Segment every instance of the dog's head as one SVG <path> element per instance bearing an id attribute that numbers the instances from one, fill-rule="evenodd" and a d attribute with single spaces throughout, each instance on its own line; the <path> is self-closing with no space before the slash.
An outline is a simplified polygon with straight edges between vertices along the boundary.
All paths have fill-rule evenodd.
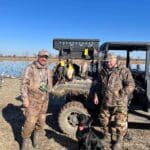
<path id="1" fill-rule="evenodd" d="M 91 127 L 92 121 L 91 117 L 84 114 L 79 114 L 78 117 L 78 128 L 81 132 L 82 131 L 86 129 Z"/>

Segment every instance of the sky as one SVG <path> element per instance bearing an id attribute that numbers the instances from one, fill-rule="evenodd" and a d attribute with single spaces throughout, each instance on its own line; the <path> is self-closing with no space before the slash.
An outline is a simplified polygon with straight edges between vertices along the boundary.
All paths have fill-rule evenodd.
<path id="1" fill-rule="evenodd" d="M 83 0 L 0 0 L 0 54 L 7 55 L 25 55 L 27 56 L 32 55 L 36 55 L 40 49 L 44 49 L 48 50 L 52 54 L 57 54 L 57 51 L 53 49 L 52 43 L 54 38 L 81 38 L 100 39 L 100 45 L 104 42 L 111 41 L 150 41 L 150 0 Z"/>

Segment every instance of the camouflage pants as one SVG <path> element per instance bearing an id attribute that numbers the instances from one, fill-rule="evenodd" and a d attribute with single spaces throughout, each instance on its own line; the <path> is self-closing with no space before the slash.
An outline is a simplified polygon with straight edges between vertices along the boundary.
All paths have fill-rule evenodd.
<path id="1" fill-rule="evenodd" d="M 31 101 L 30 105 L 29 106 L 26 110 L 25 115 L 26 118 L 25 123 L 22 130 L 22 137 L 25 138 L 30 137 L 34 129 L 37 130 L 43 130 L 44 128 L 46 116 L 46 114 L 48 106 L 48 101 L 45 101 L 45 102 L 41 104 L 35 101 Z"/>
<path id="2" fill-rule="evenodd" d="M 128 125 L 127 120 L 127 107 L 122 106 L 110 107 L 106 107 L 102 106 L 101 109 L 99 116 L 100 122 L 104 131 L 104 133 L 109 132 L 111 132 L 113 138 L 116 138 L 120 136 L 124 136 L 126 134 Z M 111 124 L 111 121 L 113 118 L 114 120 L 113 124 Z"/>

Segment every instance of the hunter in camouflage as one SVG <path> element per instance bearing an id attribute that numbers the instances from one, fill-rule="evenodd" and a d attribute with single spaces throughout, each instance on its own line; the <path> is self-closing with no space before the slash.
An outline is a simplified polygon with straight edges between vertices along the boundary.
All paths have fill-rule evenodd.
<path id="1" fill-rule="evenodd" d="M 129 98 L 133 91 L 135 87 L 135 84 L 132 76 L 130 70 L 118 62 L 117 57 L 115 54 L 109 53 L 107 57 L 103 63 L 103 66 L 99 73 L 99 81 L 97 85 L 97 91 L 94 99 L 94 103 L 97 104 L 99 103 L 101 107 L 100 106 L 100 111 L 99 118 L 105 135 L 104 142 L 106 145 L 106 141 L 110 141 L 111 138 L 113 142 L 114 141 L 115 141 L 115 145 L 114 143 L 113 148 L 115 150 L 120 150 L 123 137 L 126 133 L 128 124 L 127 121 L 128 102 Z M 114 118 L 114 122 L 113 126 L 111 126 L 110 121 L 113 116 Z"/>
<path id="2" fill-rule="evenodd" d="M 43 50 L 40 50 L 38 54 L 38 59 L 31 64 L 26 67 L 23 74 L 21 89 L 21 93 L 23 101 L 23 104 L 25 108 L 25 116 L 26 118 L 25 123 L 22 130 L 22 135 L 23 139 L 22 150 L 26 150 L 28 146 L 28 142 L 33 131 L 34 131 L 33 143 L 35 147 L 38 147 L 38 139 L 37 139 L 39 135 L 44 128 L 45 121 L 46 117 L 46 112 L 48 107 L 49 93 L 51 91 L 52 85 L 52 80 L 50 72 L 48 69 L 48 57 L 49 55 L 47 51 Z"/>

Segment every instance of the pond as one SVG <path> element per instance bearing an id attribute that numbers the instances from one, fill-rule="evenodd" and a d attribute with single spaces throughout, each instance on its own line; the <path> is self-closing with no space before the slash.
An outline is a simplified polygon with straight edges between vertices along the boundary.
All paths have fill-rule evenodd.
<path id="1" fill-rule="evenodd" d="M 0 76 L 11 77 L 21 77 L 22 73 L 24 68 L 31 63 L 33 62 L 27 61 L 0 61 Z M 145 65 L 144 64 L 140 64 L 139 69 L 142 71 L 146 70 L 145 69 Z M 52 68 L 56 65 L 55 63 L 51 63 L 50 65 L 49 63 L 49 69 L 54 69 Z M 137 65 L 134 65 L 134 63 L 131 67 L 131 69 L 137 69 Z"/>
<path id="2" fill-rule="evenodd" d="M 23 71 L 25 67 L 31 63 L 33 62 L 21 61 L 0 61 L 0 76 L 11 77 L 21 77 Z M 56 65 L 55 63 L 51 63 L 50 65 L 49 63 L 49 69 L 51 69 Z"/>

